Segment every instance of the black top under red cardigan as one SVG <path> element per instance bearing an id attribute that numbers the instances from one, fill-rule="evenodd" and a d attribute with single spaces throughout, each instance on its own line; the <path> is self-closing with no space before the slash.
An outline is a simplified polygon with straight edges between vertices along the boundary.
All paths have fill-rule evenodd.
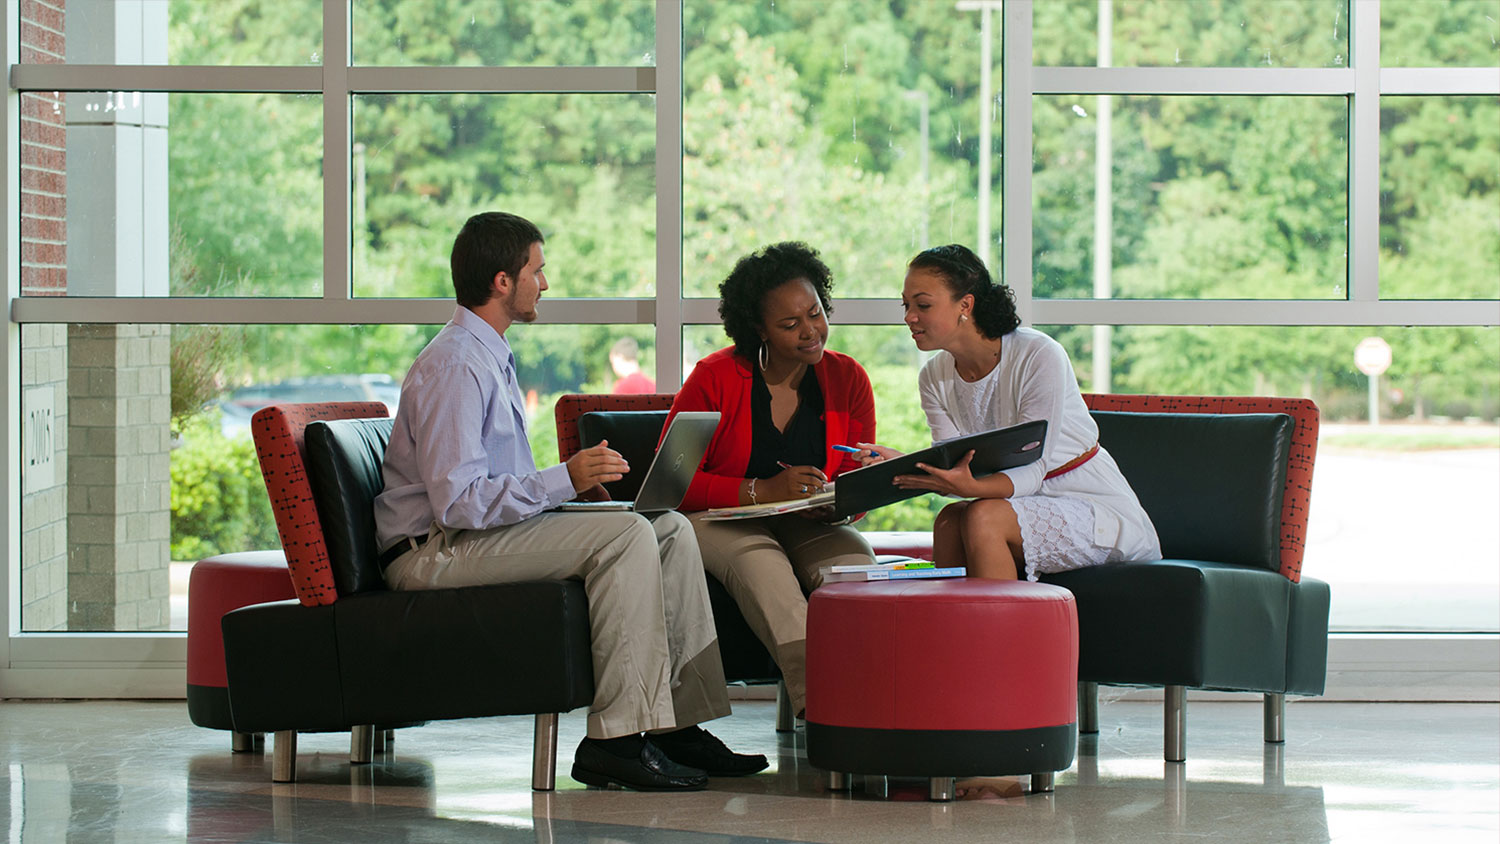
<path id="1" fill-rule="evenodd" d="M 740 486 L 744 483 L 752 445 L 752 363 L 729 347 L 712 353 L 698 362 L 674 400 L 667 422 L 680 411 L 720 411 L 721 419 L 701 465 L 680 508 L 689 511 L 740 505 Z M 821 468 L 830 479 L 860 465 L 849 454 L 833 450 L 832 445 L 875 441 L 875 418 L 872 388 L 867 374 L 852 357 L 827 350 L 814 370 L 824 398 L 825 456 Z"/>

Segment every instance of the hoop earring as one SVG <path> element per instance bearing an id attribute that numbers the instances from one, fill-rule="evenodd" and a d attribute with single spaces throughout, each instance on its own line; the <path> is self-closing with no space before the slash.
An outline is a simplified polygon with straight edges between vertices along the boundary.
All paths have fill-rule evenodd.
<path id="1" fill-rule="evenodd" d="M 768 367 L 768 355 L 766 345 L 763 343 L 759 350 L 758 361 L 762 372 L 765 372 Z"/>

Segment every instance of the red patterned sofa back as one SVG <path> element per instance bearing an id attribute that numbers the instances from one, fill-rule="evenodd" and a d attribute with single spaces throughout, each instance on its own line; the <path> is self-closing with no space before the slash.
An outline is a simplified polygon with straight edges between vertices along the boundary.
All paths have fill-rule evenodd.
<path id="1" fill-rule="evenodd" d="M 305 428 L 312 421 L 389 416 L 388 408 L 381 402 L 330 402 L 269 405 L 252 416 L 252 433 L 296 595 L 303 605 L 311 606 L 331 604 L 338 598 L 322 527 L 306 472 Z"/>
<path id="2" fill-rule="evenodd" d="M 655 393 L 651 394 L 569 394 L 559 397 L 555 406 L 555 421 L 558 441 L 559 459 L 564 462 L 573 456 L 580 448 L 578 420 L 585 413 L 599 411 L 638 411 L 669 410 L 675 397 L 674 393 Z"/>
<path id="3" fill-rule="evenodd" d="M 1282 505 L 1281 560 L 1280 572 L 1293 582 L 1299 582 L 1306 544 L 1311 483 L 1319 429 L 1319 413 L 1316 404 L 1309 399 L 1293 398 L 1099 394 L 1085 393 L 1083 397 L 1090 410 L 1150 413 L 1277 413 L 1291 415 L 1294 425 Z"/>

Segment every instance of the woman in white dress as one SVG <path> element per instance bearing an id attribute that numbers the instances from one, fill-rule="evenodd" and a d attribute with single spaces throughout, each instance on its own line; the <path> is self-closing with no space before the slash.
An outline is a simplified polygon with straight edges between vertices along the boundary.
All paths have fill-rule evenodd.
<path id="1" fill-rule="evenodd" d="M 949 471 L 918 463 L 926 474 L 897 476 L 897 486 L 963 498 L 943 509 L 934 522 L 934 559 L 944 564 L 967 566 L 970 576 L 1011 579 L 1114 562 L 1161 559 L 1160 545 L 1154 527 L 1112 457 L 1098 445 L 1098 430 L 1082 398 L 1066 350 L 1045 334 L 1020 326 L 1011 290 L 994 283 L 979 257 L 959 244 L 922 251 L 909 263 L 902 296 L 905 321 L 919 350 L 937 351 L 919 373 L 919 391 L 935 442 L 1041 419 L 1049 422 L 1042 458 L 1027 465 L 976 479 L 969 470 L 970 453 Z M 900 455 L 899 451 L 862 443 L 875 454 L 867 463 Z"/>

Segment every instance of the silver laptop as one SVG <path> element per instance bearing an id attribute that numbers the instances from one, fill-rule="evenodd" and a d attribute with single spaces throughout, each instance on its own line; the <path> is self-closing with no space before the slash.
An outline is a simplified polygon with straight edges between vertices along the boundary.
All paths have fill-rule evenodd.
<path id="1" fill-rule="evenodd" d="M 721 414 L 717 412 L 683 411 L 674 417 L 643 479 L 635 501 L 572 501 L 561 504 L 556 509 L 563 512 L 626 511 L 649 513 L 676 509 L 682 502 L 717 427 Z"/>

